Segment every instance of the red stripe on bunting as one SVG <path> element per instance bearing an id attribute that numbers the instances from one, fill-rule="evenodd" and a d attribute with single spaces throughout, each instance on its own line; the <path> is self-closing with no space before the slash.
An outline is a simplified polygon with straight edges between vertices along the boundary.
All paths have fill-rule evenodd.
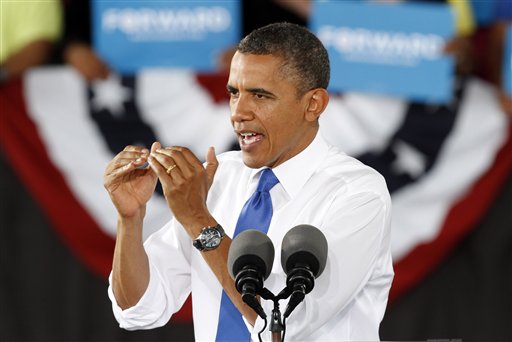
<path id="1" fill-rule="evenodd" d="M 503 184 L 512 175 L 512 123 L 509 123 L 508 141 L 503 145 L 496 157 L 494 163 L 488 170 L 450 210 L 446 217 L 439 235 L 432 242 L 418 245 L 404 258 L 394 264 L 395 275 L 389 298 L 390 304 L 418 284 L 433 271 L 449 254 L 466 235 L 477 226 L 496 198 Z"/>
<path id="2" fill-rule="evenodd" d="M 106 279 L 111 271 L 115 240 L 103 232 L 96 222 L 81 205 L 71 191 L 62 175 L 49 158 L 45 147 L 34 123 L 28 115 L 23 94 L 23 83 L 19 79 L 0 86 L 0 144 L 7 159 L 28 191 L 39 204 L 51 223 L 52 227 L 64 243 L 70 250 L 88 269 Z M 191 322 L 192 318 L 191 299 L 189 298 L 180 311 L 172 317 L 174 322 Z"/>
<path id="3" fill-rule="evenodd" d="M 106 278 L 111 270 L 111 264 L 114 247 L 114 240 L 103 232 L 91 216 L 85 211 L 67 185 L 62 175 L 49 159 L 48 154 L 35 125 L 27 114 L 23 93 L 23 86 L 21 80 L 17 80 L 1 87 L 0 92 L 1 97 L 0 104 L 2 109 L 0 129 L 0 140 L 6 156 L 27 189 L 37 201 L 49 219 L 58 235 L 78 258 L 92 271 Z"/>
<path id="4" fill-rule="evenodd" d="M 229 75 L 226 73 L 213 73 L 209 74 L 205 73 L 197 73 L 196 76 L 196 80 L 210 95 L 215 103 L 219 103 L 229 101 L 229 96 L 226 87 L 228 81 Z"/>

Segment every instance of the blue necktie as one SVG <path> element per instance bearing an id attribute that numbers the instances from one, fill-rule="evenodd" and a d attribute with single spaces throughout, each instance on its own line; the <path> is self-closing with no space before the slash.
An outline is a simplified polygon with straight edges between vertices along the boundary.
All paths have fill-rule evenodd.
<path id="1" fill-rule="evenodd" d="M 243 231 L 250 229 L 257 229 L 267 234 L 273 212 L 271 198 L 269 192 L 270 189 L 279 182 L 271 169 L 264 169 L 261 175 L 256 190 L 243 207 L 239 217 L 237 223 L 233 238 Z M 231 341 L 250 341 L 250 333 L 245 324 L 241 314 L 231 301 L 227 294 L 223 291 L 222 295 L 216 341 L 218 342 Z"/>

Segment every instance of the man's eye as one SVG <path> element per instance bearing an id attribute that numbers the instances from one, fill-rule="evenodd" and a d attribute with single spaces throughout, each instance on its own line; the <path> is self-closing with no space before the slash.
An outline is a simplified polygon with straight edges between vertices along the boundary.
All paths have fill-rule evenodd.
<path id="1" fill-rule="evenodd" d="M 255 97 L 258 99 L 262 99 L 266 98 L 266 96 L 262 94 L 255 94 Z"/>

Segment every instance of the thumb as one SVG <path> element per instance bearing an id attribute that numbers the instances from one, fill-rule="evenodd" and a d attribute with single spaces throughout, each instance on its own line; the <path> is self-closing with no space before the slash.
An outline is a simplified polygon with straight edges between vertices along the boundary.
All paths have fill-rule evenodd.
<path id="1" fill-rule="evenodd" d="M 161 148 L 161 146 L 160 142 L 156 141 L 154 142 L 153 143 L 151 147 L 151 153 L 155 152 L 157 149 Z"/>
<path id="2" fill-rule="evenodd" d="M 205 168 L 208 181 L 208 186 L 210 187 L 213 182 L 214 176 L 218 167 L 219 163 L 216 157 L 214 147 L 209 147 L 206 154 L 206 163 Z"/>

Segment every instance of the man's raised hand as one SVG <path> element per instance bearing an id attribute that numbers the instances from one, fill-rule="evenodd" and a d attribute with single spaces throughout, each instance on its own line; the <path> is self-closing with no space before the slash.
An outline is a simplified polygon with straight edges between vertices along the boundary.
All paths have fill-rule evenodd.
<path id="1" fill-rule="evenodd" d="M 108 193 L 120 216 L 127 217 L 132 217 L 136 215 L 144 215 L 145 211 L 145 206 L 151 197 L 155 189 L 158 178 L 149 167 L 142 167 L 147 161 L 150 153 L 147 148 L 136 146 L 127 146 L 124 150 L 117 154 L 107 166 L 104 175 L 104 185 Z"/>

